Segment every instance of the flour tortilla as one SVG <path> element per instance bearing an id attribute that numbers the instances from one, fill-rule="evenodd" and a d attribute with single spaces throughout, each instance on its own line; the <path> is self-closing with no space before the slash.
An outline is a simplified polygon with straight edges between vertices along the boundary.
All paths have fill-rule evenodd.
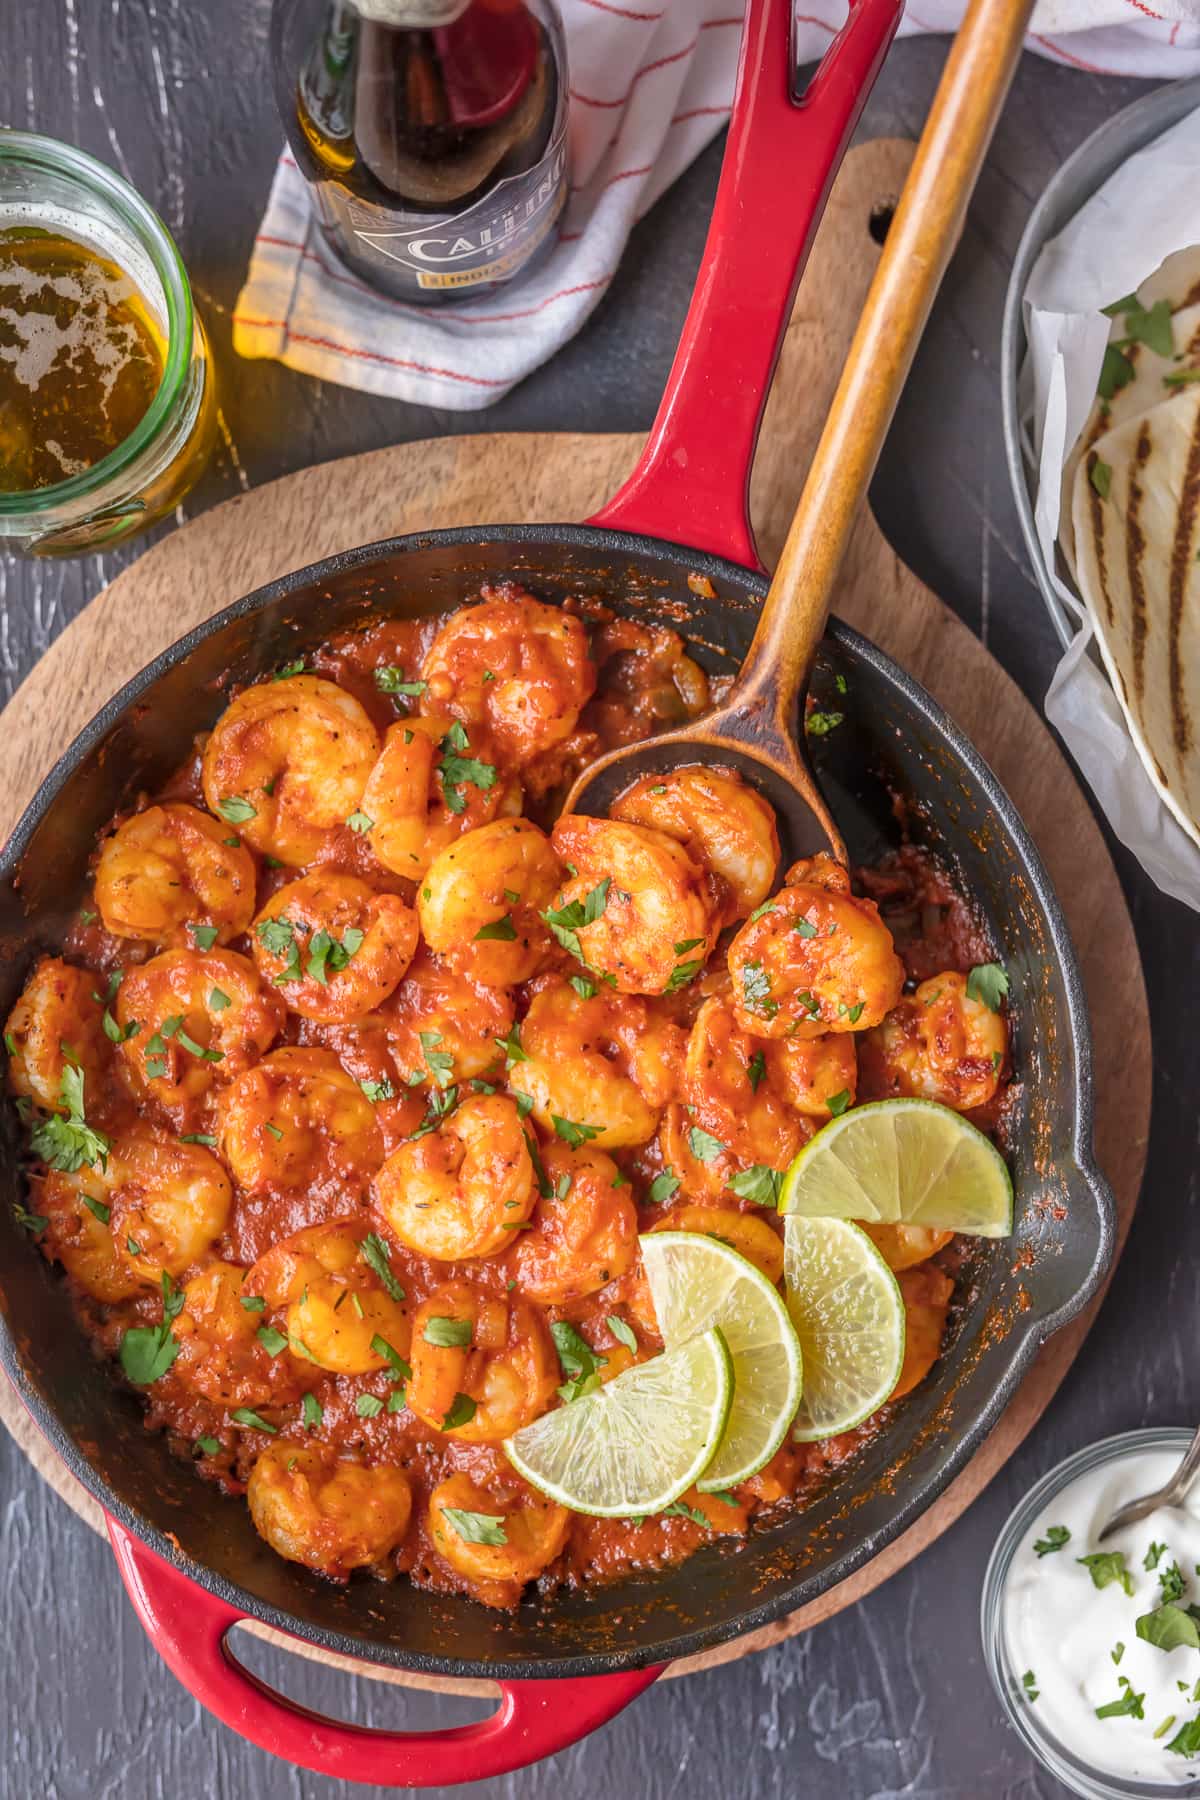
<path id="1" fill-rule="evenodd" d="M 1059 540 L 1069 569 L 1078 582 L 1075 553 L 1072 501 L 1078 464 L 1103 434 L 1171 397 L 1173 390 L 1163 378 L 1186 367 L 1200 367 L 1200 303 L 1193 302 L 1173 309 L 1172 324 L 1174 355 L 1170 358 L 1162 357 L 1144 343 L 1132 343 L 1122 352 L 1134 370 L 1134 378 L 1105 402 L 1098 395 L 1081 432 L 1064 465 Z M 1190 272 L 1197 278 L 1173 289 L 1189 297 L 1200 282 L 1200 250 L 1187 250 L 1170 257 L 1138 290 L 1138 297 L 1147 308 L 1172 294 L 1164 290 L 1167 273 L 1173 263 L 1177 279 Z M 1125 337 L 1124 318 L 1118 317 L 1111 322 L 1110 341 Z"/>
<path id="2" fill-rule="evenodd" d="M 1193 841 L 1200 845 L 1200 384 L 1195 383 L 1100 435 L 1078 461 L 1072 500 L 1077 582 L 1090 612 L 1104 661 L 1140 755 L 1163 799 Z M 1096 490 L 1108 468 L 1108 496 Z"/>

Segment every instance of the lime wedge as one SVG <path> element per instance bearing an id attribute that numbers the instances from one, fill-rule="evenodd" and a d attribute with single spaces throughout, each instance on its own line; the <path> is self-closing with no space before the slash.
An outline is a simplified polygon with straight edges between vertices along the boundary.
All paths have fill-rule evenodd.
<path id="1" fill-rule="evenodd" d="M 620 1517 L 664 1511 L 704 1474 L 724 1433 L 733 1394 L 733 1365 L 721 1330 L 715 1328 L 623 1373 L 593 1392 L 546 1414 L 505 1441 L 503 1447 L 517 1471 L 535 1487 L 572 1511 L 606 1517 Z"/>
<path id="2" fill-rule="evenodd" d="M 779 1294 L 767 1277 L 736 1250 L 713 1237 L 690 1232 L 658 1231 L 640 1239 L 643 1262 L 660 1331 L 668 1347 L 686 1341 L 716 1324 L 723 1334 L 733 1362 L 734 1401 L 720 1446 L 698 1485 L 703 1492 L 730 1488 L 754 1474 L 776 1453 L 800 1402 L 802 1362 L 799 1343 Z"/>
<path id="3" fill-rule="evenodd" d="M 1013 1189 L 1004 1159 L 985 1136 L 958 1113 L 933 1101 L 900 1097 L 861 1105 L 830 1121 L 799 1153 L 785 1176 L 779 1203 L 779 1211 L 812 1219 L 845 1219 L 926 1226 L 990 1238 L 1006 1236 L 1012 1231 Z"/>
<path id="4" fill-rule="evenodd" d="M 788 1308 L 804 1357 L 804 1388 L 793 1435 L 802 1442 L 823 1439 L 851 1429 L 884 1403 L 899 1379 L 905 1352 L 906 1320 L 899 1284 L 877 1249 L 859 1226 L 833 1218 L 808 1219 L 792 1214 L 785 1220 L 785 1278 Z"/>

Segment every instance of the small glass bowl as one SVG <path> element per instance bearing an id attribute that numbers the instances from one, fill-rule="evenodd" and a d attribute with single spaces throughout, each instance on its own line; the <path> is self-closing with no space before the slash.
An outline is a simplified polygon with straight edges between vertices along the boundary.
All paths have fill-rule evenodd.
<path id="1" fill-rule="evenodd" d="M 1200 1795 L 1200 1768 L 1192 1779 L 1178 1782 L 1142 1782 L 1096 1770 L 1044 1729 L 1037 1708 L 1029 1704 L 1022 1689 L 1021 1672 L 1011 1664 L 1004 1632 L 1003 1604 L 1008 1575 L 1016 1552 L 1029 1530 L 1045 1517 L 1055 1497 L 1080 1475 L 1118 1464 L 1131 1455 L 1149 1452 L 1174 1452 L 1180 1459 L 1192 1440 L 1193 1432 L 1183 1428 L 1138 1429 L 1090 1444 L 1049 1471 L 1018 1504 L 1000 1532 L 984 1577 L 981 1606 L 981 1628 L 986 1667 L 1009 1722 L 1043 1768 L 1082 1800 L 1153 1800 Z"/>
<path id="2" fill-rule="evenodd" d="M 30 133 L 0 130 L 0 236 L 48 229 L 88 246 L 117 265 L 137 288 L 164 344 L 163 377 L 148 410 L 127 438 L 93 466 L 56 484 L 17 493 L 0 491 L 0 548 L 34 555 L 77 554 L 107 546 L 146 527 L 172 510 L 201 473 L 212 447 L 216 428 L 216 401 L 209 347 L 194 310 L 188 279 L 177 250 L 160 219 L 132 187 L 98 160 L 65 144 Z"/>

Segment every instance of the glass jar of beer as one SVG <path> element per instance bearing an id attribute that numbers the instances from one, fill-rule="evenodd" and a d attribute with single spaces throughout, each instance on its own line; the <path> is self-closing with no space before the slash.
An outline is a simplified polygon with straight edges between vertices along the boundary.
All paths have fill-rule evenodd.
<path id="1" fill-rule="evenodd" d="M 568 90 L 565 42 L 553 0 L 273 0 L 271 41 L 279 110 L 295 159 L 311 186 L 323 234 L 344 263 L 368 283 L 401 300 L 429 304 L 483 295 L 522 274 L 548 248 L 567 193 L 566 123 Z"/>
<path id="2" fill-rule="evenodd" d="M 159 218 L 129 185 L 101 163 L 74 148 L 36 135 L 0 130 L 0 547 L 42 556 L 100 550 L 145 527 L 172 510 L 200 473 L 212 447 L 217 409 L 208 348 L 178 251 Z"/>

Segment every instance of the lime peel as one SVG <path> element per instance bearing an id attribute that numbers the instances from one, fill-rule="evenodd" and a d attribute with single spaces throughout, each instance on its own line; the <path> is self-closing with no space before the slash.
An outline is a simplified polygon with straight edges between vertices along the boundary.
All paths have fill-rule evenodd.
<path id="1" fill-rule="evenodd" d="M 721 1440 L 729 1416 L 734 1384 L 732 1361 L 722 1330 L 714 1326 L 691 1340 L 629 1369 L 595 1391 L 547 1413 L 506 1440 L 503 1447 L 514 1467 L 532 1486 L 573 1511 L 600 1517 L 626 1517 L 661 1512 L 682 1496 L 705 1473 Z"/>
<path id="2" fill-rule="evenodd" d="M 785 1175 L 778 1210 L 807 1217 L 916 1225 L 990 1238 L 1004 1237 L 1012 1232 L 1013 1194 L 1011 1177 L 1002 1156 L 988 1138 L 960 1114 L 931 1100 L 895 1097 L 858 1106 L 831 1120 L 800 1152 Z"/>
<path id="3" fill-rule="evenodd" d="M 793 1214 L 785 1220 L 785 1278 L 789 1309 L 804 1355 L 805 1383 L 793 1436 L 799 1441 L 816 1441 L 850 1430 L 885 1403 L 899 1380 L 905 1354 L 906 1314 L 898 1280 L 874 1244 L 857 1225 L 840 1219 L 809 1219 Z"/>
<path id="4" fill-rule="evenodd" d="M 723 1331 L 734 1364 L 734 1398 L 723 1441 L 698 1486 L 701 1491 L 722 1491 L 750 1478 L 768 1462 L 783 1441 L 800 1403 L 803 1364 L 799 1342 L 777 1289 L 758 1268 L 734 1248 L 711 1236 L 689 1232 L 655 1231 L 640 1238 L 642 1258 L 660 1330 L 668 1346 L 686 1341 L 714 1324 Z"/>

